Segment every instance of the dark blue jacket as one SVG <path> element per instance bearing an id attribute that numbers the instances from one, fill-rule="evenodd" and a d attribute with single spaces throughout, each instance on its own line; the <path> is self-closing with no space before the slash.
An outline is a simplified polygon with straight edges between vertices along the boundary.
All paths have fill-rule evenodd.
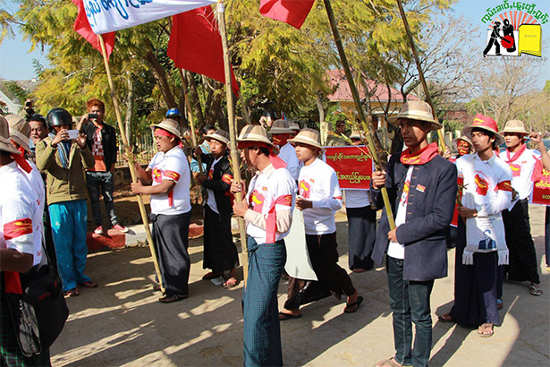
<path id="1" fill-rule="evenodd" d="M 405 245 L 403 279 L 417 281 L 431 280 L 447 276 L 447 265 L 446 238 L 452 218 L 457 194 L 457 171 L 454 165 L 438 155 L 424 165 L 415 165 L 412 173 L 407 207 L 406 222 L 397 228 L 397 238 L 399 242 Z M 397 208 L 409 166 L 400 163 L 400 152 L 391 156 L 387 169 L 386 185 L 394 216 L 397 214 Z M 378 227 L 376 240 L 372 258 L 378 266 L 384 262 L 389 242 L 387 236 L 389 226 L 385 210 L 384 210 Z M 378 209 L 383 207 L 382 194 L 378 191 L 375 196 Z"/>

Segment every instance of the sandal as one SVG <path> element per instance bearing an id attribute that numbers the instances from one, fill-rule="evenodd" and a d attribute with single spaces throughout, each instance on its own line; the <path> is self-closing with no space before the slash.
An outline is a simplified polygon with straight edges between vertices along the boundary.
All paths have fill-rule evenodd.
<path id="1" fill-rule="evenodd" d="M 239 281 L 234 277 L 230 277 L 230 278 L 226 280 L 223 284 L 223 287 L 226 288 L 232 288 L 238 285 L 239 283 Z"/>
<path id="2" fill-rule="evenodd" d="M 356 313 L 361 303 L 363 302 L 364 298 L 361 296 L 357 296 L 357 298 L 355 302 L 350 303 L 346 303 L 346 306 L 344 310 L 344 313 Z"/>
<path id="3" fill-rule="evenodd" d="M 543 295 L 543 290 L 539 288 L 537 284 L 533 283 L 532 283 L 528 286 L 529 292 L 530 294 L 534 296 L 539 296 Z"/>
<path id="4" fill-rule="evenodd" d="M 78 288 L 74 288 L 64 292 L 64 296 L 67 297 L 75 297 L 80 295 Z"/>
<path id="5" fill-rule="evenodd" d="M 483 337 L 490 337 L 494 335 L 494 327 L 492 323 L 485 323 L 478 327 L 478 334 Z"/>
<path id="6" fill-rule="evenodd" d="M 390 358 L 380 361 L 376 363 L 376 367 L 402 367 L 405 366 L 401 364 L 396 361 L 394 357 L 390 357 Z"/>
<path id="7" fill-rule="evenodd" d="M 445 322 L 454 323 L 454 321 L 450 313 L 445 313 L 447 314 L 438 315 L 438 320 L 442 322 Z"/>

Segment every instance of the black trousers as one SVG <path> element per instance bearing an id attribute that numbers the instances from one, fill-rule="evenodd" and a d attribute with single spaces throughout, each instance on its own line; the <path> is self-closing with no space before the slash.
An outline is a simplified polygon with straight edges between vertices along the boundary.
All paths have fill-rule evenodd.
<path id="1" fill-rule="evenodd" d="M 188 294 L 188 284 L 190 269 L 190 258 L 188 252 L 188 236 L 191 211 L 183 214 L 175 215 L 152 214 L 151 219 L 153 226 L 152 235 L 157 254 L 162 278 L 166 291 L 167 296 Z"/>
<path id="2" fill-rule="evenodd" d="M 232 238 L 231 225 L 231 215 L 223 216 L 214 212 L 207 204 L 204 210 L 204 254 L 203 269 L 211 269 L 216 274 L 220 274 L 227 270 L 235 268 L 238 264 L 238 255 L 237 250 Z"/>
<path id="3" fill-rule="evenodd" d="M 540 282 L 534 242 L 531 235 L 530 228 L 528 206 L 528 200 L 524 199 L 517 202 L 511 211 L 503 210 L 502 215 L 505 227 L 506 241 L 509 252 L 509 265 L 505 269 L 509 280 L 518 281 L 528 281 L 539 284 Z"/>
<path id="4" fill-rule="evenodd" d="M 358 208 L 346 208 L 348 223 L 348 237 L 349 259 L 349 268 L 353 270 L 358 268 L 368 270 L 372 269 L 374 266 L 371 256 L 376 238 L 376 211 L 369 206 Z"/>
<path id="5" fill-rule="evenodd" d="M 335 233 L 320 235 L 306 235 L 306 242 L 311 263 L 319 281 L 323 287 L 326 287 L 338 297 L 342 294 L 349 296 L 355 294 L 355 289 L 349 276 L 346 271 L 337 264 L 338 257 L 336 237 Z"/>

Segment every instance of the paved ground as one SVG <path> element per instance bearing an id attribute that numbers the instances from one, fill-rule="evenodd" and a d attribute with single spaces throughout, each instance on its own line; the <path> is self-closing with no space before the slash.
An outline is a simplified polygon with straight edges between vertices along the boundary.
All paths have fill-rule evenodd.
<path id="1" fill-rule="evenodd" d="M 166 305 L 157 303 L 158 294 L 152 291 L 151 283 L 153 267 L 146 248 L 135 247 L 113 252 L 102 252 L 89 255 L 87 273 L 102 285 L 99 289 L 84 290 L 80 297 L 67 300 L 72 314 L 63 332 L 52 348 L 52 359 L 54 366 L 237 366 L 242 365 L 242 338 L 241 287 L 226 291 L 200 279 L 205 272 L 202 268 L 202 245 L 200 240 L 192 243 L 190 248 L 192 261 L 190 285 L 191 298 L 180 302 Z M 502 326 L 495 329 L 493 338 L 480 338 L 475 331 L 437 322 L 436 313 L 448 310 L 452 301 L 454 268 L 454 251 L 449 252 L 449 277 L 436 281 L 432 297 L 434 344 L 431 361 L 431 366 L 550 366 L 549 330 L 550 320 L 550 274 L 542 264 L 544 208 L 531 208 L 531 223 L 536 243 L 545 295 L 538 297 L 529 296 L 526 286 L 506 283 Z M 393 340 L 385 271 L 379 270 L 352 275 L 353 282 L 366 300 L 357 314 L 343 314 L 344 302 L 329 298 L 303 307 L 304 315 L 301 319 L 281 323 L 285 366 L 373 366 L 376 361 L 393 354 Z M 338 223 L 340 265 L 347 269 L 346 223 Z M 287 285 L 281 281 L 279 303 L 283 304 Z"/>

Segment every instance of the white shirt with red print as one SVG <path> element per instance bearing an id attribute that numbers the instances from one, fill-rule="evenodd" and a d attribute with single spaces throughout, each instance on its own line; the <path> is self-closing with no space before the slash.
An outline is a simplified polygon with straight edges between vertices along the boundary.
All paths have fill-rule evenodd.
<path id="1" fill-rule="evenodd" d="M 398 227 L 406 222 L 406 215 L 408 202 L 408 198 L 410 190 L 410 183 L 412 174 L 414 167 L 413 165 L 410 165 L 408 169 L 399 203 L 397 212 L 395 222 L 396 227 Z M 387 255 L 393 258 L 400 259 L 404 259 L 404 245 L 397 242 L 391 241 L 388 246 Z"/>
<path id="2" fill-rule="evenodd" d="M 295 181 L 289 172 L 286 168 L 275 169 L 273 165 L 269 165 L 262 171 L 258 171 L 250 182 L 246 198 L 249 204 L 249 208 L 244 217 L 247 223 L 247 234 L 252 237 L 258 244 L 271 243 L 269 240 L 269 223 L 275 222 L 274 242 L 278 241 L 286 237 L 290 229 L 291 220 L 295 202 L 296 188 Z"/>
<path id="3" fill-rule="evenodd" d="M 33 265 L 39 264 L 42 257 L 42 250 L 41 241 L 35 241 L 34 226 L 37 222 L 42 223 L 42 214 L 37 196 L 24 172 L 20 170 L 16 163 L 14 162 L 0 167 L 0 177 L 2 177 L 3 187 L 2 195 L 0 195 L 0 248 L 7 248 L 14 249 L 21 253 L 29 254 L 33 255 Z"/>
<path id="4" fill-rule="evenodd" d="M 537 161 L 541 159 L 540 152 L 529 149 L 525 149 L 519 157 L 512 162 L 509 162 L 511 158 L 515 154 L 508 152 L 508 150 L 501 151 L 499 155 L 501 159 L 508 163 L 509 166 L 512 173 L 512 178 L 511 183 L 513 188 L 518 192 L 520 201 L 521 200 L 528 198 L 531 194 L 533 187 L 532 177 Z"/>
<path id="5" fill-rule="evenodd" d="M 186 213 L 191 210 L 190 197 L 190 170 L 186 155 L 177 145 L 166 153 L 158 152 L 151 161 L 148 167 L 151 171 L 152 177 L 152 185 L 154 186 L 162 183 L 163 180 L 170 180 L 176 183 L 168 194 L 157 194 L 151 195 L 151 210 L 153 214 L 176 215 Z"/>
<path id="6" fill-rule="evenodd" d="M 312 202 L 312 208 L 304 209 L 303 211 L 305 228 L 305 233 L 309 235 L 320 235 L 333 233 L 336 231 L 335 218 L 335 212 L 342 207 L 342 193 L 340 189 L 336 173 L 333 168 L 320 159 L 315 159 L 315 162 L 301 168 L 299 177 L 298 192 L 301 197 Z"/>

